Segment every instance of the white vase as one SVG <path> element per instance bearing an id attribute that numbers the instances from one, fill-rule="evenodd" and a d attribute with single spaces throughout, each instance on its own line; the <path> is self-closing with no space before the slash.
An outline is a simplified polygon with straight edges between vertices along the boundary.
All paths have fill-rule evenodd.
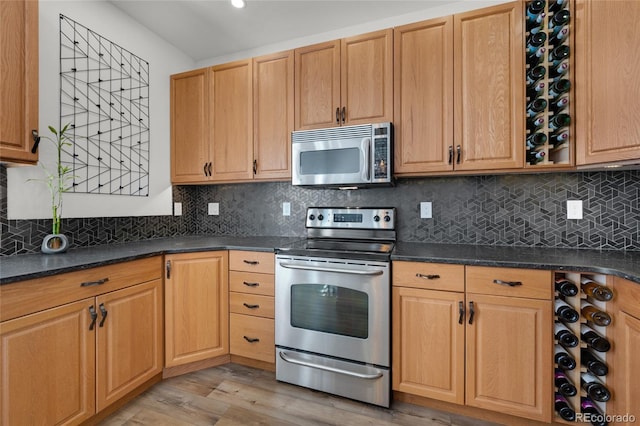
<path id="1" fill-rule="evenodd" d="M 54 254 L 61 253 L 65 252 L 68 248 L 68 241 L 67 237 L 63 234 L 47 234 L 43 240 L 41 248 L 42 253 L 49 254 Z"/>

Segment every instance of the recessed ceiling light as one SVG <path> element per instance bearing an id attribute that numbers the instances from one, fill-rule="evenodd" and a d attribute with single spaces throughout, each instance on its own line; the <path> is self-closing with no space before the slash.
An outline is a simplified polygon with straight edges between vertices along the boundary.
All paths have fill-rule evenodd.
<path id="1" fill-rule="evenodd" d="M 245 6 L 246 5 L 244 0 L 231 0 L 232 5 L 237 8 L 244 8 Z"/>

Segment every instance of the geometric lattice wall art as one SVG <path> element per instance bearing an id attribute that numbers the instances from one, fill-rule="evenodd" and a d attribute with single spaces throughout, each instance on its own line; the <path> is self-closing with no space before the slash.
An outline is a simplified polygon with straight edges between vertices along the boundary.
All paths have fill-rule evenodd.
<path id="1" fill-rule="evenodd" d="M 73 169 L 74 181 L 70 192 L 143 196 L 149 196 L 149 165 L 150 143 L 149 118 L 149 63 L 118 45 L 65 16 L 60 14 L 60 127 L 70 124 L 66 133 L 72 145 L 64 149 L 63 162 Z"/>

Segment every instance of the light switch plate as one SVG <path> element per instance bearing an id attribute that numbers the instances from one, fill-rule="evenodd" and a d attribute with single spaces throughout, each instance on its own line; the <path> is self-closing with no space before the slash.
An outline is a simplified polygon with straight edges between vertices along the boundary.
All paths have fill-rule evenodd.
<path id="1" fill-rule="evenodd" d="M 181 216 L 182 214 L 182 203 L 180 202 L 175 202 L 174 205 L 174 216 Z"/>
<path id="2" fill-rule="evenodd" d="M 219 203 L 208 203 L 208 214 L 211 215 L 219 215 Z"/>
<path id="3" fill-rule="evenodd" d="M 283 216 L 290 216 L 291 213 L 290 202 L 283 202 L 282 205 L 282 212 Z"/>
<path id="4" fill-rule="evenodd" d="M 582 200 L 567 200 L 567 219 L 583 219 L 583 204 Z"/>
<path id="5" fill-rule="evenodd" d="M 432 218 L 432 202 L 421 202 L 420 205 L 420 218 L 427 219 L 428 219 Z"/>

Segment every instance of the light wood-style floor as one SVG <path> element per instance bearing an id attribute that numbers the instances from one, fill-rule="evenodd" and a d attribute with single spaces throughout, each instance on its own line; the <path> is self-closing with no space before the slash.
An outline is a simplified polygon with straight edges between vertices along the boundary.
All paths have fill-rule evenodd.
<path id="1" fill-rule="evenodd" d="M 150 389 L 103 421 L 100 425 L 216 425 L 220 426 L 237 425 L 334 425 L 347 426 L 370 425 L 426 425 L 487 426 L 495 424 L 462 416 L 429 409 L 401 402 L 394 402 L 390 410 L 275 381 L 275 373 L 233 364 L 222 366 L 203 370 L 164 380 Z"/>

